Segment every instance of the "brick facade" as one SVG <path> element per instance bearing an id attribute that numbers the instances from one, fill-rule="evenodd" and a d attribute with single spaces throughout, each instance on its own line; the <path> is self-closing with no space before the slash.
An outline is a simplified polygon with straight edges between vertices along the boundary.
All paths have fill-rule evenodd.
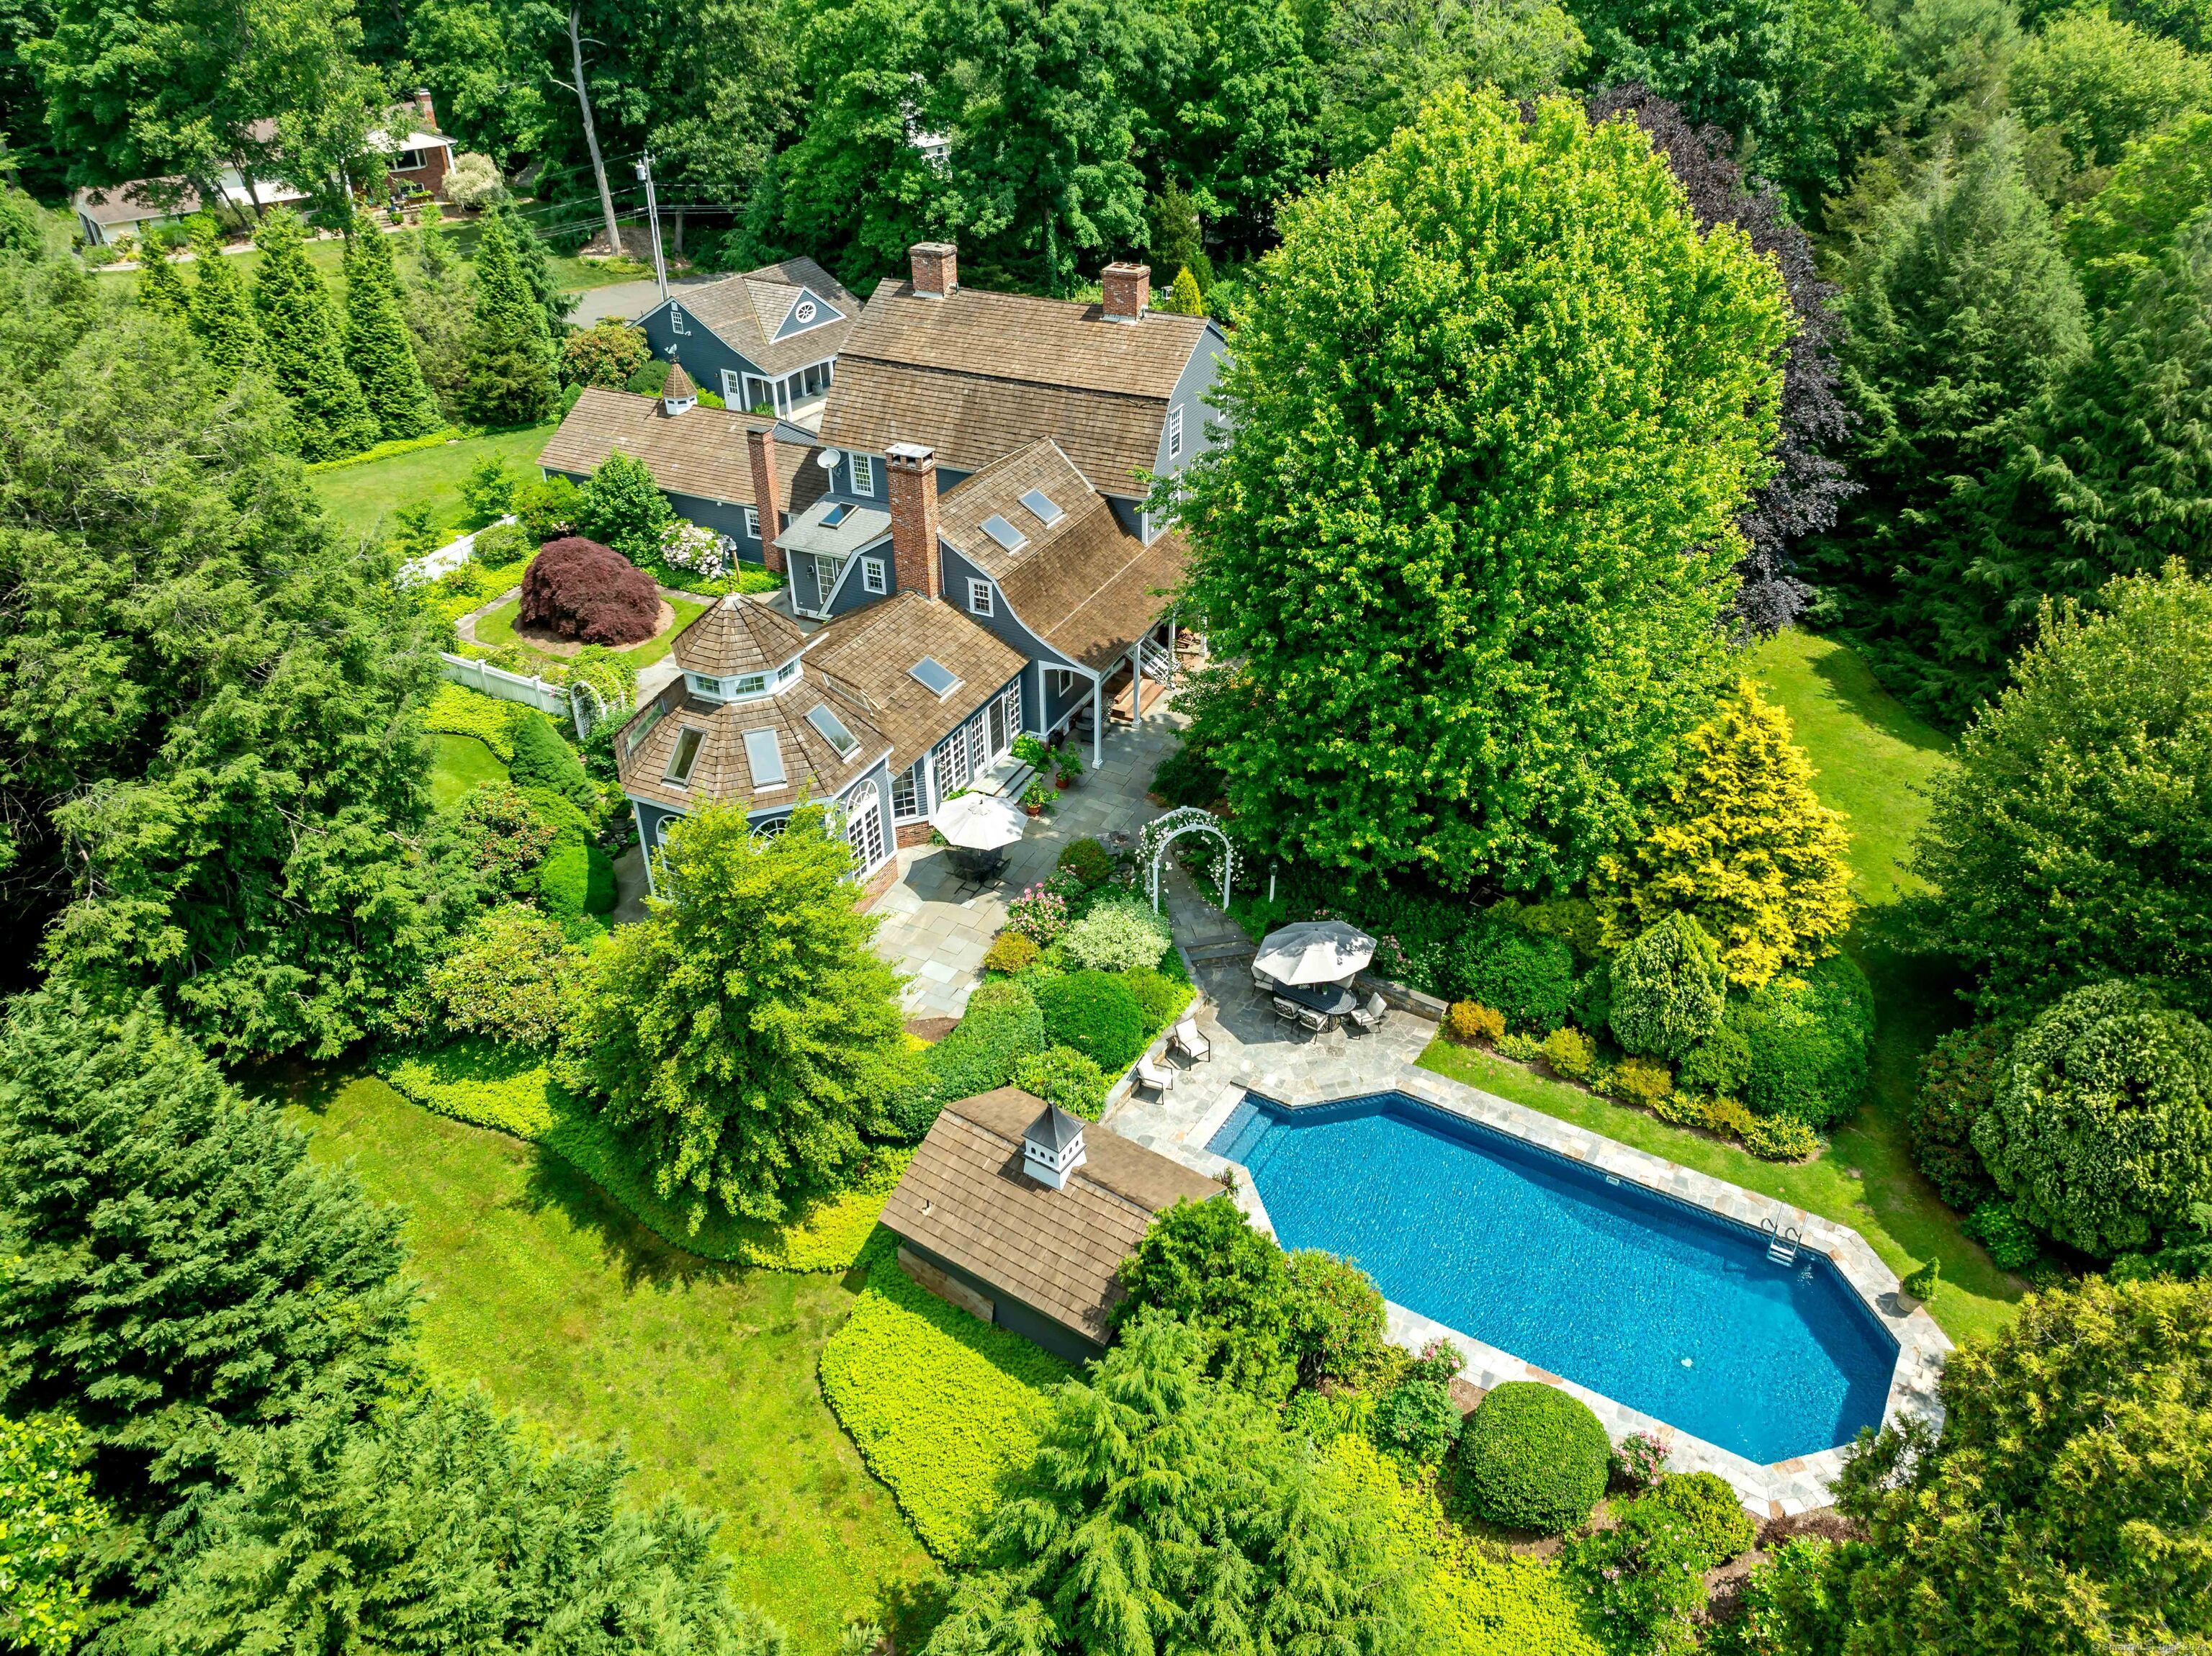
<path id="1" fill-rule="evenodd" d="M 915 243 L 909 249 L 912 284 L 916 295 L 923 297 L 943 298 L 957 288 L 957 246 L 945 242 Z"/>
<path id="2" fill-rule="evenodd" d="M 1118 262 L 1103 267 L 1101 276 L 1103 315 L 1109 320 L 1134 323 L 1143 318 L 1150 305 L 1150 270 L 1147 265 Z"/>

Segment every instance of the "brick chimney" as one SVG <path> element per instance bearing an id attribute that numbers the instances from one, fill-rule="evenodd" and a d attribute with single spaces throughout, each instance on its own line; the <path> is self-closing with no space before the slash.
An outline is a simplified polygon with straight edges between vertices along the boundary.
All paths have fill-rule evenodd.
<path id="1" fill-rule="evenodd" d="M 414 94 L 416 105 L 427 130 L 435 133 L 438 130 L 432 94 L 429 89 L 419 87 Z"/>
<path id="2" fill-rule="evenodd" d="M 780 493 L 777 479 L 777 446 L 772 428 L 748 431 L 747 447 L 766 568 L 781 574 L 786 569 L 786 559 L 779 543 L 782 520 L 777 503 Z"/>
<path id="3" fill-rule="evenodd" d="M 1119 262 L 1105 266 L 1101 275 L 1103 315 L 1109 321 L 1134 324 L 1143 317 L 1150 303 L 1150 270 L 1147 265 Z"/>
<path id="4" fill-rule="evenodd" d="M 935 600 L 941 593 L 936 463 L 933 449 L 919 444 L 896 443 L 888 448 L 889 497 L 894 564 L 898 588 Z"/>
<path id="5" fill-rule="evenodd" d="M 957 289 L 957 246 L 947 242 L 925 242 L 913 245 L 909 249 L 912 283 L 916 297 L 944 299 Z"/>

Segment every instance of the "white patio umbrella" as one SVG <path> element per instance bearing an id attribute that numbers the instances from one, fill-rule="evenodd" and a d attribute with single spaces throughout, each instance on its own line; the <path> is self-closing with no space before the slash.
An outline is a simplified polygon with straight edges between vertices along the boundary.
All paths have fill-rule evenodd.
<path id="1" fill-rule="evenodd" d="M 1282 984 L 1305 985 L 1341 981 L 1369 965 L 1376 949 L 1376 940 L 1343 921 L 1296 923 L 1266 936 L 1255 962 L 1255 968 Z"/>
<path id="2" fill-rule="evenodd" d="M 931 826 L 955 847 L 979 851 L 996 850 L 1020 840 L 1024 836 L 1028 819 L 1016 805 L 1000 798 L 969 792 L 944 804 L 928 818 Z"/>

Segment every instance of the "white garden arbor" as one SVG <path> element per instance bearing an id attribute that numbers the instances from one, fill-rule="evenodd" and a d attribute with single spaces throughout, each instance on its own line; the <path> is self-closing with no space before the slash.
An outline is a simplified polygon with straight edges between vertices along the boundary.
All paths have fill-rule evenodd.
<path id="1" fill-rule="evenodd" d="M 1147 889 L 1155 913 L 1160 907 L 1160 869 L 1168 848 L 1176 840 L 1190 832 L 1211 834 L 1224 848 L 1219 902 L 1224 913 L 1228 909 L 1238 854 L 1218 817 L 1201 807 L 1188 806 L 1173 810 L 1144 826 L 1139 839 L 1139 861 L 1146 869 Z"/>

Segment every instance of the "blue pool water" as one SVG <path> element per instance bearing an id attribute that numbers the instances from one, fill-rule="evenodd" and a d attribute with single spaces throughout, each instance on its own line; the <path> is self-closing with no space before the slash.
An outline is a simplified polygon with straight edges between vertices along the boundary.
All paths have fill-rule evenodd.
<path id="1" fill-rule="evenodd" d="M 1209 1149 L 1248 1168 L 1285 1247 L 1319 1248 L 1358 1260 L 1389 1300 L 1756 1462 L 1769 1463 L 1838 1446 L 1881 1420 L 1897 1354 L 1896 1344 L 1824 1257 L 1804 1252 L 1793 1269 L 1769 1262 L 1765 1235 L 1394 1093 L 1291 1111 L 1249 1096 L 1210 1141 Z"/>

